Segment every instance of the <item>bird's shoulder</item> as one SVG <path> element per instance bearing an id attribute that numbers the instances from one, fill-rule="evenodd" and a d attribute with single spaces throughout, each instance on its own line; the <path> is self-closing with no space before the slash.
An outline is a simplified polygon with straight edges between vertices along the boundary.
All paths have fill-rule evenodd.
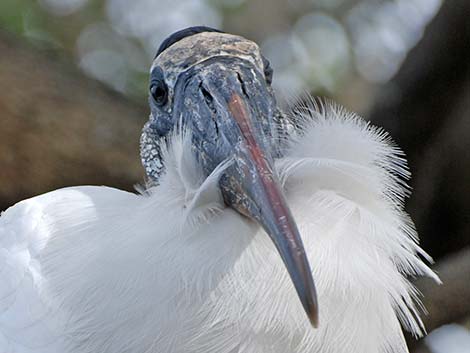
<path id="1" fill-rule="evenodd" d="M 60 189 L 20 201 L 0 214 L 0 250 L 18 251 L 22 248 L 28 247 L 32 255 L 37 253 L 41 246 L 49 237 L 52 231 L 66 219 L 69 221 L 91 215 L 107 207 L 114 207 L 120 203 L 124 205 L 138 196 L 135 194 L 109 187 L 99 186 L 79 186 Z"/>
<path id="2" fill-rule="evenodd" d="M 106 210 L 107 205 L 128 204 L 138 195 L 107 187 L 87 186 L 60 189 L 21 201 L 1 213 L 0 220 L 0 352 L 23 352 L 28 347 L 48 347 L 47 352 L 63 351 L 60 334 L 54 327 L 54 322 L 60 322 L 52 317 L 60 314 L 53 311 L 44 294 L 47 280 L 43 270 L 44 253 L 52 239 L 66 235 L 71 228 L 86 221 L 93 222 Z"/>

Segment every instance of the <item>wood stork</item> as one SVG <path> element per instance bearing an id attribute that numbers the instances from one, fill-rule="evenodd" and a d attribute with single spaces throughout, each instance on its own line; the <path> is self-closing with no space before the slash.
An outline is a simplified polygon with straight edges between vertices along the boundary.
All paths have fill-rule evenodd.
<path id="1" fill-rule="evenodd" d="M 141 137 L 141 156 L 150 185 L 139 195 L 107 187 L 87 186 L 64 188 L 20 202 L 3 213 L 0 222 L 0 351 L 12 353 L 211 353 L 317 353 L 399 353 L 408 352 L 400 325 L 419 337 L 424 332 L 417 310 L 417 292 L 406 276 L 425 275 L 440 281 L 419 257 L 431 260 L 419 246 L 413 224 L 402 205 L 409 191 L 404 180 L 410 177 L 403 154 L 386 133 L 333 103 L 309 104 L 284 114 L 277 106 L 271 86 L 272 70 L 255 42 L 205 27 L 193 27 L 173 34 L 161 46 L 150 70 L 150 117 Z"/>

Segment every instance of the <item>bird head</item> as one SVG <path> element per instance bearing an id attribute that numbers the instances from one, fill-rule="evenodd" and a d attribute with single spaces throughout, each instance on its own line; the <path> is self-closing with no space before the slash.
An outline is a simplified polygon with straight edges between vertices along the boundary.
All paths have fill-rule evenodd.
<path id="1" fill-rule="evenodd" d="M 148 177 L 158 182 L 158 178 L 164 171 L 165 167 L 160 155 L 162 145 L 173 130 L 183 128 L 191 132 L 191 144 L 193 152 L 205 175 L 209 175 L 220 164 L 230 160 L 229 164 L 220 175 L 219 181 L 220 191 L 227 206 L 261 225 L 274 243 L 285 265 L 308 317 L 314 327 L 318 322 L 318 311 L 315 287 L 309 265 L 298 229 L 283 194 L 274 166 L 274 159 L 279 156 L 280 136 L 280 126 L 276 118 L 279 111 L 271 85 L 272 73 L 268 60 L 263 57 L 257 44 L 242 37 L 225 33 L 206 27 L 193 27 L 175 33 L 163 42 L 151 67 L 149 97 L 151 112 L 149 121 L 144 128 L 141 143 L 141 155 Z"/>

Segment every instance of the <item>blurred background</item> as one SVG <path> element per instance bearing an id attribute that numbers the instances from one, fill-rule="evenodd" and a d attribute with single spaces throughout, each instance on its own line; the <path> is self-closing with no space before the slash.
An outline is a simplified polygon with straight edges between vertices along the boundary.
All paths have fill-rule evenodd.
<path id="1" fill-rule="evenodd" d="M 439 287 L 422 280 L 417 281 L 429 313 L 424 320 L 431 333 L 424 341 L 409 343 L 412 352 L 455 353 L 470 353 L 470 12 L 470 0 L 270 0 L 134 0 L 0 0 L 0 209 L 5 209 L 19 200 L 61 187 L 79 184 L 102 184 L 131 190 L 143 177 L 138 148 L 140 129 L 148 117 L 147 96 L 149 66 L 161 41 L 174 31 L 192 25 L 207 25 L 245 36 L 258 42 L 274 68 L 274 85 L 280 102 L 292 101 L 302 93 L 330 97 L 387 130 L 408 156 L 412 173 L 413 194 L 406 207 L 416 223 L 424 248 L 437 260 L 435 267 L 446 285 Z"/>

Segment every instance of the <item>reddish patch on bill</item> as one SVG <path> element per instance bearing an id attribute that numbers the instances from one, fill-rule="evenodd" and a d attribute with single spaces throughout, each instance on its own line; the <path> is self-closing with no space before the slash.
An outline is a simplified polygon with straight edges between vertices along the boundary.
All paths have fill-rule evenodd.
<path id="1" fill-rule="evenodd" d="M 246 144 L 262 182 L 269 199 L 275 215 L 280 224 L 287 234 L 294 236 L 295 232 L 292 228 L 292 224 L 289 224 L 290 212 L 286 207 L 284 198 L 280 192 L 277 182 L 274 177 L 272 169 L 268 162 L 264 152 L 260 147 L 256 139 L 251 122 L 251 118 L 246 108 L 245 104 L 238 94 L 234 93 L 228 103 L 229 109 L 237 123 L 246 142 Z M 293 247 L 297 249 L 296 239 L 289 239 Z"/>
<path id="2" fill-rule="evenodd" d="M 259 146 L 252 124 L 250 114 L 243 99 L 237 94 L 233 93 L 228 103 L 228 107 L 233 117 L 237 123 L 244 139 L 251 158 L 254 164 L 269 202 L 269 206 L 274 217 L 277 227 L 281 229 L 285 240 L 295 262 L 296 271 L 299 271 L 307 291 L 311 291 L 307 295 L 309 304 L 307 310 L 309 318 L 313 326 L 317 328 L 318 322 L 318 315 L 315 290 L 311 278 L 311 274 L 310 270 L 301 238 L 289 209 L 279 186 L 276 178 L 263 150 Z"/>

